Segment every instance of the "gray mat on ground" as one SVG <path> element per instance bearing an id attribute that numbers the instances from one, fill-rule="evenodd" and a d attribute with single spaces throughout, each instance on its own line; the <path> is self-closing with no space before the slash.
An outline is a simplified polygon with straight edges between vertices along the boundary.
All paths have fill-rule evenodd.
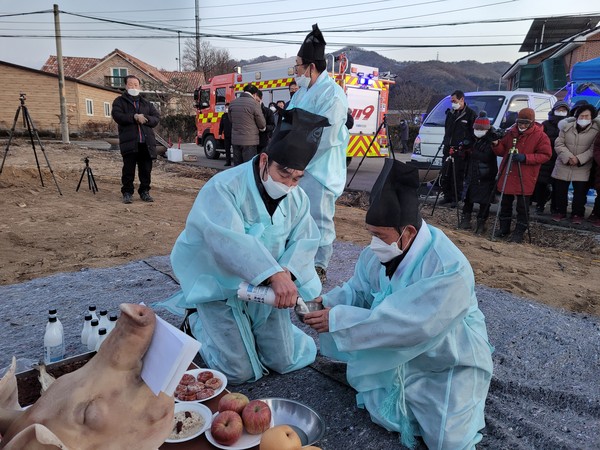
<path id="1" fill-rule="evenodd" d="M 596 317 L 563 312 L 493 289 L 477 286 L 480 307 L 486 316 L 491 343 L 495 346 L 494 359 L 494 376 L 487 401 L 485 437 L 479 447 L 494 449 L 600 449 L 600 320 Z M 64 327 L 67 357 L 87 351 L 80 341 L 83 315 L 89 304 L 117 313 L 119 303 L 143 301 L 150 305 L 175 293 L 179 287 L 171 275 L 168 257 L 155 257 L 117 267 L 59 274 L 16 285 L 0 286 L 0 341 L 2 345 L 0 368 L 7 366 L 14 354 L 24 366 L 41 358 L 47 310 L 55 306 Z M 283 397 L 298 400 L 310 406 L 324 418 L 328 429 L 319 444 L 325 450 L 348 448 L 372 449 L 401 448 L 397 433 L 391 433 L 372 423 L 367 412 L 356 407 L 354 391 L 346 384 L 344 364 L 319 357 L 312 366 L 287 375 L 272 374 L 256 382 L 234 387 L 254 398 L 265 397 Z M 325 292 L 350 276 L 361 248 L 349 243 L 336 243 Z M 159 315 L 178 326 L 180 318 L 158 309 Z M 316 334 L 293 318 L 295 323 L 316 339 Z"/>

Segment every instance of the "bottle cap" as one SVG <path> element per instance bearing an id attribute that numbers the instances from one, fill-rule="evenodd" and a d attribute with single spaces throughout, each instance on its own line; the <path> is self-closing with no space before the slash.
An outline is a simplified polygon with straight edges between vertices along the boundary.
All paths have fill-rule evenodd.
<path id="1" fill-rule="evenodd" d="M 108 331 L 104 328 L 100 328 L 98 332 L 99 335 L 105 335 L 107 332 Z"/>
<path id="2" fill-rule="evenodd" d="M 112 321 L 117 321 L 117 315 L 110 315 L 110 316 L 109 320 Z"/>
<path id="3" fill-rule="evenodd" d="M 98 319 L 93 319 L 91 323 L 92 326 L 98 326 L 99 322 Z"/>
<path id="4" fill-rule="evenodd" d="M 88 307 L 89 311 L 94 311 L 96 310 L 96 306 L 94 305 L 92 305 Z"/>
<path id="5" fill-rule="evenodd" d="M 49 312 L 49 314 L 57 314 L 57 309 L 50 309 Z"/>
<path id="6" fill-rule="evenodd" d="M 50 318 L 49 316 L 49 322 L 51 322 L 52 323 L 57 321 L 57 318 L 55 316 L 51 316 Z"/>
<path id="7" fill-rule="evenodd" d="M 106 315 L 108 314 L 107 310 L 100 310 L 99 314 L 102 316 Z"/>
<path id="8" fill-rule="evenodd" d="M 87 321 L 91 321 L 92 319 L 92 315 L 90 314 L 86 314 L 84 318 Z"/>

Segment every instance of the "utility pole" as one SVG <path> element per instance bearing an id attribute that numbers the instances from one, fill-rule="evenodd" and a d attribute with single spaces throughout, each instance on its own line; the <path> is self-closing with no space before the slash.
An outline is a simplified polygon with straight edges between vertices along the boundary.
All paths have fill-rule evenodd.
<path id="1" fill-rule="evenodd" d="M 195 10 L 196 32 L 195 36 L 196 44 L 196 61 L 195 68 L 197 72 L 200 71 L 200 30 L 199 21 L 200 23 L 199 14 L 199 0 L 195 0 Z"/>
<path id="2" fill-rule="evenodd" d="M 70 143 L 68 125 L 67 108 L 66 104 L 65 87 L 64 71 L 62 55 L 62 49 L 61 36 L 58 5 L 54 3 L 53 7 L 55 28 L 55 34 L 57 53 L 58 76 L 59 86 L 60 112 L 60 118 L 62 141 L 65 145 Z"/>
<path id="3" fill-rule="evenodd" d="M 179 60 L 178 67 L 178 71 L 181 71 L 181 35 L 179 30 L 178 33 L 178 62 Z"/>

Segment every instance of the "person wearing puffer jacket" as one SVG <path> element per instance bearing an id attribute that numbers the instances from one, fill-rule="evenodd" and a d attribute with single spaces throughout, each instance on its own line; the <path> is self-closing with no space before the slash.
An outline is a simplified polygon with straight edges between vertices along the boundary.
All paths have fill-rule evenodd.
<path id="1" fill-rule="evenodd" d="M 555 149 L 558 156 L 551 176 L 555 181 L 557 213 L 551 218 L 558 223 L 567 217 L 568 195 L 569 184 L 573 183 L 573 197 L 571 213 L 571 223 L 578 225 L 582 223 L 584 216 L 587 197 L 588 183 L 593 157 L 593 143 L 600 129 L 600 120 L 597 120 L 597 110 L 591 105 L 581 105 L 575 113 L 575 121 L 566 120 L 559 122 L 559 135 L 555 143 Z"/>

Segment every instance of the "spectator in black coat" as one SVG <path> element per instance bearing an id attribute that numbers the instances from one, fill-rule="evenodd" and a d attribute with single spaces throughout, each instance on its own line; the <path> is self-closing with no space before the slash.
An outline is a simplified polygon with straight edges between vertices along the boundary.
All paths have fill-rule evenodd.
<path id="1" fill-rule="evenodd" d="M 260 105 L 261 110 L 266 122 L 266 128 L 259 132 L 259 143 L 257 147 L 257 155 L 265 151 L 268 145 L 275 127 L 275 121 L 273 111 L 262 103 L 262 98 L 263 96 L 262 91 L 258 90 L 257 95 L 261 102 Z"/>
<path id="2" fill-rule="evenodd" d="M 555 141 L 559 134 L 558 124 L 562 119 L 566 118 L 569 112 L 569 105 L 563 101 L 559 101 L 554 104 L 552 109 L 548 114 L 548 119 L 542 123 L 543 129 L 547 136 L 549 137 L 552 149 L 552 158 L 541 166 L 535 188 L 532 197 L 532 202 L 536 202 L 536 213 L 541 214 L 544 212 L 547 201 L 550 200 L 550 210 L 553 215 L 557 213 L 554 194 L 555 192 L 553 180 L 551 176 L 557 158 L 557 154 L 554 148 Z"/>
<path id="3" fill-rule="evenodd" d="M 475 140 L 467 159 L 465 174 L 464 193 L 464 204 L 462 212 L 462 218 L 458 228 L 465 229 L 472 229 L 471 220 L 474 204 L 479 203 L 475 233 L 480 235 L 486 232 L 486 222 L 489 215 L 490 203 L 495 185 L 495 181 L 498 169 L 496 156 L 492 148 L 492 141 L 499 139 L 496 133 L 491 127 L 490 122 L 485 111 L 481 111 L 473 126 Z"/>
<path id="4" fill-rule="evenodd" d="M 228 111 L 229 107 L 229 103 L 225 103 L 225 111 L 221 118 L 219 126 L 219 135 L 223 135 L 224 146 L 226 159 L 226 162 L 224 166 L 231 166 L 232 162 L 231 155 L 231 145 L 232 126 Z"/>
<path id="5" fill-rule="evenodd" d="M 452 107 L 446 111 L 445 129 L 445 133 L 443 141 L 443 153 L 444 161 L 442 167 L 442 175 L 441 186 L 445 198 L 439 203 L 444 204 L 449 203 L 451 207 L 455 207 L 458 200 L 460 200 L 461 189 L 463 185 L 465 165 L 465 158 L 468 151 L 473 142 L 473 124 L 477 116 L 474 110 L 467 106 L 465 102 L 464 94 L 461 90 L 457 90 L 452 93 L 451 97 Z M 455 198 L 455 192 L 459 197 Z M 453 183 L 456 178 L 456 185 Z M 452 155 L 452 159 L 448 158 Z"/>
<path id="6" fill-rule="evenodd" d="M 153 202 L 154 200 L 149 193 L 151 186 L 151 175 L 153 160 L 157 158 L 155 138 L 153 128 L 159 124 L 160 116 L 154 105 L 140 95 L 140 80 L 134 75 L 125 76 L 126 91 L 113 102 L 111 115 L 118 125 L 119 145 L 123 160 L 122 177 L 121 176 L 123 201 L 126 205 L 133 202 L 135 171 L 137 165 L 140 184 L 138 191 L 141 199 L 146 202 Z"/>
<path id="7" fill-rule="evenodd" d="M 354 125 L 354 119 L 352 115 L 352 109 L 348 107 L 347 118 L 345 125 L 348 130 L 352 129 Z"/>
<path id="8" fill-rule="evenodd" d="M 408 153 L 409 151 L 408 143 L 409 135 L 409 128 L 407 123 L 405 119 L 401 119 L 399 126 L 400 135 L 400 139 L 402 147 L 402 153 Z"/>

